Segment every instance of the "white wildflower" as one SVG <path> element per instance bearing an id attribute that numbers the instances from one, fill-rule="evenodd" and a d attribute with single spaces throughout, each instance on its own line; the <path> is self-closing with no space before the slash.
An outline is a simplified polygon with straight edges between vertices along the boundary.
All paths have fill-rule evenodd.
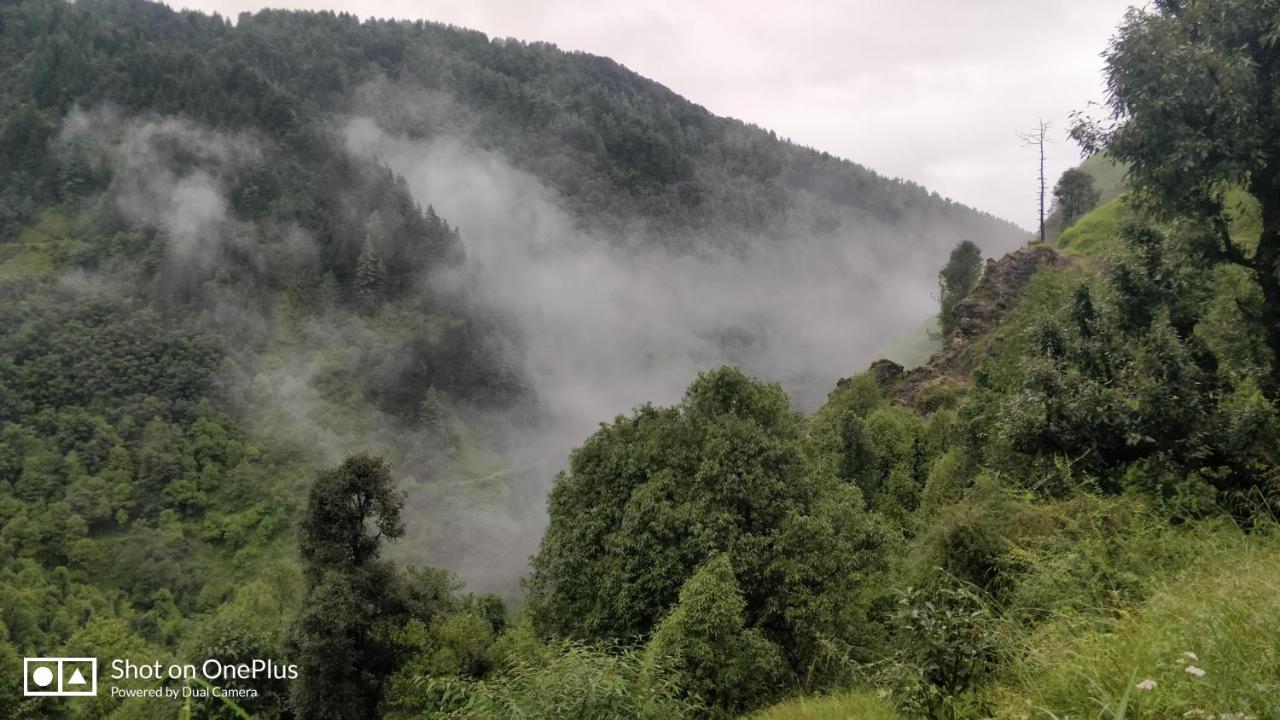
<path id="1" fill-rule="evenodd" d="M 1203 677 L 1206 675 L 1206 671 L 1198 666 L 1193 665 L 1189 665 L 1184 669 L 1187 673 L 1195 677 Z"/>
<path id="2" fill-rule="evenodd" d="M 1182 654 L 1182 661 L 1184 664 L 1189 661 L 1190 662 L 1197 662 L 1198 658 L 1197 654 L 1191 651 L 1187 651 Z"/>
<path id="3" fill-rule="evenodd" d="M 1202 709 L 1197 709 L 1199 708 L 1186 711 L 1183 715 L 1184 718 L 1199 718 L 1206 717 L 1209 715 Z"/>
<path id="4" fill-rule="evenodd" d="M 1148 678 L 1138 683 L 1134 686 L 1139 690 L 1148 691 L 1155 689 L 1157 685 L 1156 680 Z"/>

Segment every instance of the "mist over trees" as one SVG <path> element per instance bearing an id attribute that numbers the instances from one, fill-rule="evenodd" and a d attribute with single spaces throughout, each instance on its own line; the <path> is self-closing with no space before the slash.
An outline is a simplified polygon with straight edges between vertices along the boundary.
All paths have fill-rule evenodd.
<path id="1" fill-rule="evenodd" d="M 1121 200 L 1099 208 L 1086 171 L 1065 172 L 1054 194 L 1069 235 L 1002 255 L 1029 237 L 1000 220 L 702 108 L 606 59 L 426 22 L 363 21 L 346 14 L 266 11 L 228 20 L 137 0 L 21 1 L 0 5 L 0 714 L 0 718 L 218 718 L 242 715 L 221 700 L 20 697 L 24 655 L 297 664 L 298 678 L 228 679 L 252 718 L 647 719 L 832 716 L 889 718 L 1264 717 L 1274 709 L 1280 557 L 1278 261 L 1273 12 L 1255 2 L 1164 2 L 1128 14 L 1107 54 L 1112 119 L 1076 125 L 1075 136 L 1133 169 Z M 894 326 L 935 312 L 947 343 L 919 368 L 866 360 Z"/>

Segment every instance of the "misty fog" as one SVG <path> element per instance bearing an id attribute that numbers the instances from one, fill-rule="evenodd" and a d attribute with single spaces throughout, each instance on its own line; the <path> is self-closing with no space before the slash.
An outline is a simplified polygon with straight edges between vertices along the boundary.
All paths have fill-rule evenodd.
<path id="1" fill-rule="evenodd" d="M 569 452 L 599 425 L 644 403 L 673 404 L 698 372 L 728 363 L 783 385 L 798 411 L 813 411 L 839 379 L 865 369 L 887 342 L 936 312 L 936 274 L 952 245 L 962 239 L 946 226 L 890 230 L 863 218 L 844 217 L 836 232 L 814 234 L 810 217 L 792 218 L 794 233 L 786 237 L 702 238 L 678 251 L 671 243 L 647 242 L 643 233 L 612 238 L 582 228 L 543 183 L 499 156 L 449 134 L 417 142 L 388 134 L 371 119 L 359 118 L 345 128 L 350 151 L 381 160 L 406 179 L 415 197 L 461 228 L 469 263 L 466 274 L 470 298 L 516 321 L 519 363 L 545 413 L 535 425 L 503 425 L 501 442 L 517 490 L 505 518 L 483 518 L 508 544 L 493 535 L 450 544 L 446 562 L 479 587 L 499 587 L 505 573 L 519 573 L 543 531 L 542 499 L 556 472 L 566 466 Z"/>
<path id="2" fill-rule="evenodd" d="M 798 411 L 814 411 L 838 379 L 863 370 L 890 340 L 936 312 L 936 273 L 951 246 L 963 238 L 944 224 L 911 218 L 890 227 L 796 191 L 792 209 L 781 225 L 753 236 L 704 234 L 669 243 L 639 225 L 626 236 L 588 229 L 568 212 L 553 190 L 497 153 L 478 148 L 460 127 L 421 141 L 390 134 L 369 118 L 350 119 L 343 130 L 349 152 L 385 164 L 405 179 L 416 200 L 460 228 L 467 259 L 463 267 L 418 278 L 423 292 L 444 293 L 500 318 L 513 330 L 501 349 L 533 392 L 536 411 L 486 412 L 458 408 L 490 456 L 460 458 L 439 451 L 424 434 L 382 414 L 375 406 L 339 407 L 320 388 L 322 376 L 336 367 L 355 372 L 389 372 L 412 360 L 411 348 L 380 336 L 372 319 L 334 310 L 316 318 L 291 318 L 214 280 L 227 252 L 305 276 L 318 268 L 315 243 L 300 228 L 264 228 L 232 217 L 221 177 L 257 158 L 254 139 L 215 132 L 177 119 L 122 119 L 108 108 L 69 114 L 60 142 L 97 146 L 97 161 L 113 166 L 110 200 L 128 219 L 160 229 L 166 246 L 161 284 L 200 286 L 200 322 L 239 342 L 226 375 L 227 389 L 255 428 L 298 447 L 313 463 L 333 463 L 362 449 L 389 456 L 410 494 L 407 538 L 392 551 L 394 558 L 446 566 L 476 590 L 502 592 L 512 597 L 545 525 L 545 494 L 570 454 L 597 426 L 644 403 L 673 404 L 697 373 L 727 363 L 783 385 Z M 272 340 L 270 326 L 289 323 L 288 341 Z M 989 255 L 1010 249 L 983 247 Z"/>

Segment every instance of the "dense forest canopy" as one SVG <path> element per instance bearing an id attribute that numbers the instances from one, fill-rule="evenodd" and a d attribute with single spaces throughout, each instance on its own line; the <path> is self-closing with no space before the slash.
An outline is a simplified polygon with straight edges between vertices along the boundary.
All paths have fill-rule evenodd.
<path id="1" fill-rule="evenodd" d="M 1035 243 L 1011 224 L 705 109 L 607 59 L 438 24 L 271 10 L 227 20 L 137 0 L 21 1 L 0 5 L 0 390 L 0 718 L 687 718 L 852 716 L 878 718 L 1271 717 L 1280 680 L 1280 553 L 1275 526 L 1280 491 L 1274 180 L 1274 18 L 1265 3 L 1164 2 L 1128 14 L 1107 54 L 1113 118 L 1075 129 L 1096 154 L 1058 182 L 1053 243 Z M 296 672 L 219 681 L 237 696 L 49 698 L 21 696 L 22 658 L 57 655 L 168 663 L 270 659 Z M 934 355 L 914 369 L 872 358 L 893 329 L 934 317 L 941 331 L 919 340 Z M 199 689 L 198 681 L 113 680 L 125 690 Z"/>

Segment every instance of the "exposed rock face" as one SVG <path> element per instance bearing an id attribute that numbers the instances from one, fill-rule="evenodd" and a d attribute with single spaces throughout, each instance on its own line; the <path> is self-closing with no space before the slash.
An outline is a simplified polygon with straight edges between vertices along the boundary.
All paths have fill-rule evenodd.
<path id="1" fill-rule="evenodd" d="M 890 360 L 882 358 L 872 363 L 869 370 L 878 385 L 882 388 L 889 388 L 902 376 L 905 370 L 903 366 Z"/>
<path id="2" fill-rule="evenodd" d="M 998 261 L 988 259 L 981 279 L 977 287 L 957 305 L 957 325 L 949 344 L 955 344 L 957 340 L 968 341 L 986 333 L 995 327 L 1009 310 L 1020 300 L 1029 281 L 1040 268 L 1047 266 L 1061 266 L 1067 263 L 1066 258 L 1051 248 L 1043 245 L 1023 247 L 1005 256 Z"/>
<path id="3" fill-rule="evenodd" d="M 900 380 L 891 394 L 894 401 L 907 406 L 915 405 L 921 391 L 946 382 L 967 383 L 969 373 L 977 361 L 967 352 L 975 339 L 992 331 L 1021 298 L 1031 278 L 1043 267 L 1061 267 L 1069 262 L 1066 257 L 1043 244 L 1021 248 L 997 260 L 988 260 L 982 277 L 975 289 L 956 306 L 956 329 L 943 348 L 933 355 L 926 364 L 901 374 L 901 367 L 886 360 L 878 360 L 869 367 L 880 383 L 885 363 L 897 367 Z"/>

